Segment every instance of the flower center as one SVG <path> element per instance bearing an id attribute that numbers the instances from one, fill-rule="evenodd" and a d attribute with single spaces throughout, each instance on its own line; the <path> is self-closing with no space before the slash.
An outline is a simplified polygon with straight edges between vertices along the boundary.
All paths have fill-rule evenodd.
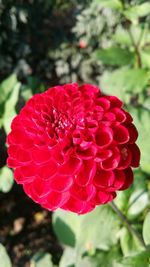
<path id="1" fill-rule="evenodd" d="M 53 109 L 52 114 L 53 112 L 53 118 L 52 127 L 54 131 L 58 137 L 63 137 L 65 133 L 66 134 L 70 132 L 70 131 L 73 127 L 73 123 L 69 117 L 68 116 L 68 115 L 61 112 L 54 108 Z"/>

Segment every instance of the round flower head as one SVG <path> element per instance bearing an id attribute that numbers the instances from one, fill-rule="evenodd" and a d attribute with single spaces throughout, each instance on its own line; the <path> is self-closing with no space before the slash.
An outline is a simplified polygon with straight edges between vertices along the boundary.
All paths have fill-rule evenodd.
<path id="1" fill-rule="evenodd" d="M 139 163 L 140 155 L 139 149 L 135 143 L 138 135 L 136 128 L 132 123 L 132 118 L 129 113 L 122 109 L 122 103 L 116 96 L 106 96 L 101 93 L 98 87 L 87 84 L 80 86 L 76 84 L 67 84 L 63 86 L 56 86 L 47 90 L 43 93 L 33 96 L 26 104 L 19 114 L 14 119 L 11 125 L 11 131 L 7 139 L 9 156 L 7 162 L 8 166 L 14 168 L 14 174 L 16 182 L 23 185 L 24 190 L 28 196 L 45 208 L 49 210 L 55 210 L 59 208 L 81 214 L 87 213 L 94 209 L 96 205 L 104 204 L 113 200 L 116 195 L 116 190 L 124 190 L 128 188 L 133 181 L 133 173 L 131 167 L 138 167 Z"/>

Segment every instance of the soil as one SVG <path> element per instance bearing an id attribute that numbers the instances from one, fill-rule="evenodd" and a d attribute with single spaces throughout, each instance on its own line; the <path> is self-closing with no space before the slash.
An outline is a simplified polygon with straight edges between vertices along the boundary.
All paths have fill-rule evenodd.
<path id="1" fill-rule="evenodd" d="M 52 213 L 43 209 L 37 204 L 36 204 L 26 196 L 21 187 L 21 186 L 15 184 L 10 192 L 6 194 L 0 192 L 0 242 L 5 246 L 10 257 L 13 265 L 13 267 L 30 267 L 30 261 L 33 255 L 38 252 L 47 252 L 51 253 L 53 261 L 56 265 L 58 263 L 62 253 L 62 249 L 58 243 L 57 239 L 53 231 L 52 226 Z"/>

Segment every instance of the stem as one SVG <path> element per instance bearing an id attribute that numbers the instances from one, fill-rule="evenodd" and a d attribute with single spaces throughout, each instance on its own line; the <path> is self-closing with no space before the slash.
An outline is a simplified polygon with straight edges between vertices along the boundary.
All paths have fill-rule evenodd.
<path id="1" fill-rule="evenodd" d="M 124 0 L 120 0 L 120 1 L 124 10 L 125 6 Z"/>
<path id="2" fill-rule="evenodd" d="M 147 192 L 145 188 L 144 190 L 137 195 L 135 199 L 133 199 L 133 200 L 128 206 L 129 209 L 142 195 L 146 192 Z"/>
<path id="3" fill-rule="evenodd" d="M 136 44 L 131 31 L 132 30 L 128 29 L 128 32 L 132 42 L 135 52 L 136 56 L 136 61 L 138 69 L 139 68 L 143 67 L 142 66 L 141 58 L 138 45 L 140 44 L 140 41 L 138 41 L 138 44 Z"/>
<path id="4" fill-rule="evenodd" d="M 117 214 L 123 223 L 127 228 L 130 233 L 136 237 L 144 249 L 147 249 L 147 247 L 141 235 L 132 227 L 130 223 L 126 217 L 119 209 L 114 202 L 112 202 L 108 204 L 111 206 L 111 207 Z"/>

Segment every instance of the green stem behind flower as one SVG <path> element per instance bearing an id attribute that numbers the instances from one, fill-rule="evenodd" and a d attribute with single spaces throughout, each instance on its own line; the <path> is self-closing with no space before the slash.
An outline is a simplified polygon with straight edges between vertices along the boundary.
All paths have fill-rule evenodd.
<path id="1" fill-rule="evenodd" d="M 123 223 L 127 228 L 130 233 L 136 237 L 144 249 L 147 249 L 147 247 L 141 235 L 132 227 L 130 223 L 126 217 L 119 209 L 114 202 L 113 202 L 109 203 L 109 204 L 114 211 L 116 212 Z"/>

